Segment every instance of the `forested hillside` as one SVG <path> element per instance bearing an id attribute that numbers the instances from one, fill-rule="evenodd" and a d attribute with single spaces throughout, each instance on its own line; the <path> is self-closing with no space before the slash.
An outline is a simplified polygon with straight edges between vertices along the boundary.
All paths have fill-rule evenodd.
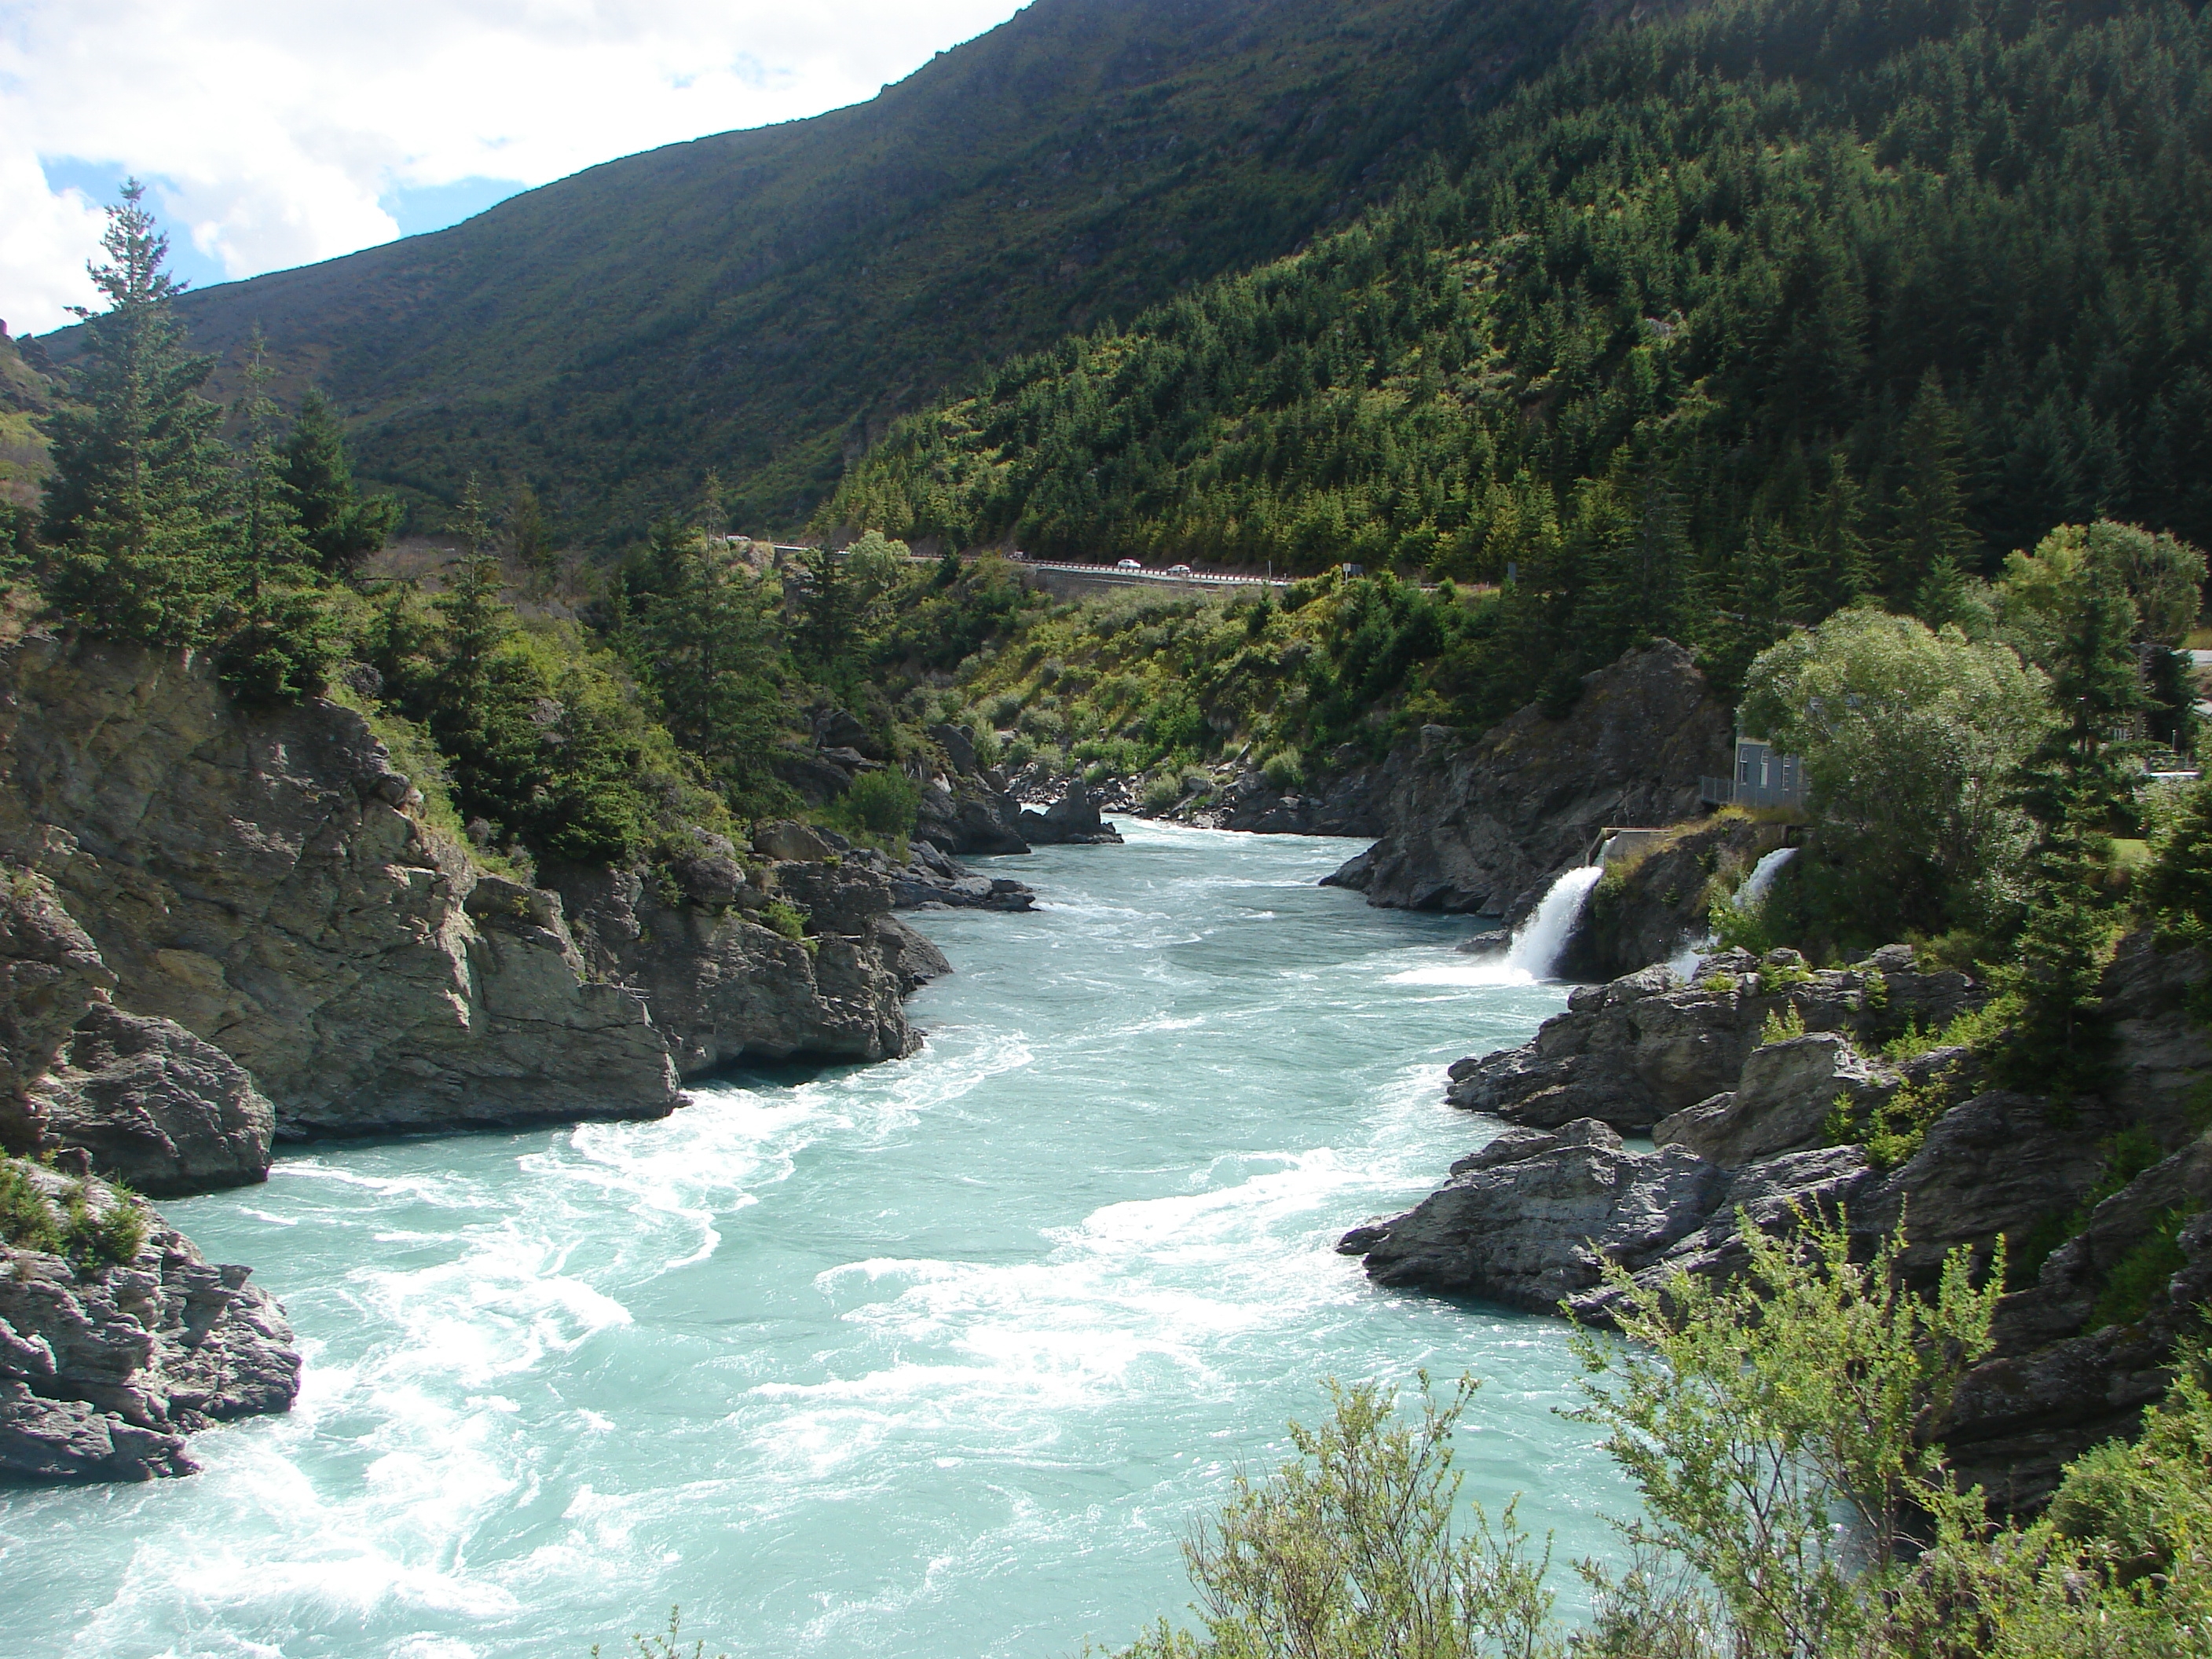
<path id="1" fill-rule="evenodd" d="M 1965 575 L 1986 574 L 2058 522 L 2108 517 L 2212 540 L 2212 42 L 2203 8 L 2178 0 L 1724 0 L 1592 39 L 1474 126 L 1465 165 L 1304 252 L 1005 365 L 971 395 L 902 423 L 843 486 L 824 520 L 1052 554 L 1170 556 L 1312 571 L 1341 560 L 1487 582 L 1518 575 L 1488 627 L 1492 669 L 1518 691 L 1608 660 L 1637 635 L 1672 633 L 1729 678 L 1780 631 L 1862 594 L 1942 621 Z"/>
<path id="2" fill-rule="evenodd" d="M 709 469 L 732 483 L 738 521 L 758 530 L 797 524 L 888 421 L 1007 353 L 1045 346 L 1068 330 L 1127 319 L 1190 283 L 1286 252 L 1318 227 L 1382 198 L 1425 149 L 1463 148 L 1470 118 L 1606 5 L 1524 0 L 1039 0 L 1000 28 L 947 53 L 866 104 L 780 126 L 723 134 L 618 161 L 518 197 L 462 225 L 320 264 L 185 295 L 179 307 L 197 347 L 222 359 L 218 392 L 252 328 L 265 329 L 284 399 L 317 380 L 337 402 L 369 477 L 450 505 L 472 469 L 496 497 L 527 483 L 570 531 L 619 540 L 692 493 Z M 64 356 L 75 333 L 48 341 Z"/>

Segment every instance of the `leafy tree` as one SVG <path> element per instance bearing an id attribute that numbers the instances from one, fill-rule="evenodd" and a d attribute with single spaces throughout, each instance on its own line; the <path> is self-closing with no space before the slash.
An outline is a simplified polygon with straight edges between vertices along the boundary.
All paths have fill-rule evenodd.
<path id="1" fill-rule="evenodd" d="M 53 551 L 48 596 L 63 613 L 89 633 L 157 644 L 196 644 L 206 640 L 227 588 L 226 531 L 230 481 L 217 435 L 222 410 L 199 394 L 212 360 L 187 355 L 171 301 L 181 288 L 163 268 L 168 246 L 133 179 L 109 214 L 101 244 L 111 263 L 88 267 L 109 307 L 97 314 L 85 310 L 88 365 L 79 383 L 80 401 L 60 405 L 42 420 L 52 446 L 52 470 L 43 485 L 41 537 Z"/>
<path id="2" fill-rule="evenodd" d="M 319 389 L 311 389 L 304 398 L 293 430 L 283 445 L 283 479 L 301 529 L 322 570 L 332 575 L 349 575 L 389 540 L 403 512 L 399 501 L 392 496 L 362 496 L 354 478 L 343 429 L 327 398 Z"/>
<path id="3" fill-rule="evenodd" d="M 2008 840 L 2014 772 L 2041 732 L 2047 704 L 2042 678 L 2002 644 L 1971 642 L 1954 629 L 1935 634 L 1917 620 L 1863 608 L 1836 612 L 1813 631 L 1794 634 L 1760 655 L 1748 673 L 1741 715 L 1746 726 L 1802 757 L 1825 840 L 1842 855 L 1859 889 L 1856 905 L 1863 926 L 1883 932 L 1909 925 L 1941 932 L 1973 900 L 1973 890 Z"/>

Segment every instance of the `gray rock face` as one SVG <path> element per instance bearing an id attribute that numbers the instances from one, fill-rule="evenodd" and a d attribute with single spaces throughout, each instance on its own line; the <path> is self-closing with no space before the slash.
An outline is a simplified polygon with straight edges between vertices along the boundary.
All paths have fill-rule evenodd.
<path id="1" fill-rule="evenodd" d="M 247 1071 L 276 1110 L 279 1133 L 359 1133 L 665 1113 L 677 1101 L 665 1045 L 636 992 L 581 980 L 581 963 L 555 909 L 492 890 L 472 904 L 482 874 L 461 849 L 439 841 L 413 811 L 411 789 L 358 715 L 328 702 L 246 716 L 220 690 L 207 663 L 185 655 L 30 639 L 0 652 L 0 851 L 46 876 L 115 977 L 113 1000 L 137 1014 L 168 1019 L 218 1047 Z"/>
<path id="2" fill-rule="evenodd" d="M 1720 1167 L 1676 1147 L 1654 1154 L 1630 1153 L 1606 1126 L 1584 1119 L 1554 1134 L 1516 1137 L 1463 1172 L 1410 1212 L 1348 1235 L 1340 1249 L 1364 1251 L 1370 1277 L 1384 1285 L 1415 1285 L 1538 1310 L 1555 1310 L 1565 1298 L 1597 1284 L 1605 1261 L 1638 1267 L 1698 1225 L 1708 1216 L 1726 1179 Z"/>
<path id="3" fill-rule="evenodd" d="M 1602 825 L 1672 823 L 1695 813 L 1699 776 L 1725 773 L 1730 763 L 1733 720 L 1685 650 L 1663 641 L 1584 677 L 1578 701 L 1556 720 L 1532 703 L 1468 744 L 1443 727 L 1425 727 L 1418 740 L 1395 749 L 1374 777 L 1371 810 L 1383 833 L 1376 846 L 1327 880 L 1362 891 L 1376 906 L 1519 917 L 1534 908 L 1553 874 L 1578 862 Z"/>
<path id="4" fill-rule="evenodd" d="M 805 941 L 786 938 L 737 908 L 718 915 L 688 905 L 668 907 L 631 872 L 574 869 L 551 872 L 567 904 L 589 969 L 648 1000 L 682 1078 L 700 1078 L 748 1058 L 781 1060 L 798 1055 L 859 1062 L 896 1058 L 916 1044 L 901 1006 L 902 976 L 880 947 L 878 923 L 890 918 L 890 892 L 887 878 L 857 864 L 793 863 L 773 866 L 776 887 L 807 913 L 811 936 Z"/>
<path id="5" fill-rule="evenodd" d="M 1735 1088 L 1670 1115 L 1654 1127 L 1653 1139 L 1659 1147 L 1675 1144 L 1721 1164 L 1740 1165 L 1820 1145 L 1829 1114 L 1840 1096 L 1856 1108 L 1893 1091 L 1896 1079 L 1863 1058 L 1845 1037 L 1835 1032 L 1820 1032 L 1756 1048 L 1744 1059 Z"/>
<path id="6" fill-rule="evenodd" d="M 216 1048 L 170 1020 L 127 1014 L 102 1003 L 88 1010 L 52 1070 L 35 1085 L 48 1140 L 86 1151 L 96 1172 L 154 1197 L 179 1195 L 261 1182 L 267 1176 L 274 1125 L 274 1110 L 242 1068 Z"/>
<path id="7" fill-rule="evenodd" d="M 1790 951 L 1763 963 L 1741 951 L 1705 957 L 1686 985 L 1674 981 L 1662 964 L 1571 994 L 1568 1012 L 1546 1022 L 1530 1044 L 1454 1063 L 1447 1097 L 1455 1106 L 1496 1114 L 1513 1122 L 1549 1127 L 1583 1116 L 1598 1118 L 1626 1133 L 1654 1130 L 1662 1120 L 1686 1113 L 1669 1137 L 1698 1146 L 1690 1128 L 1728 1110 L 1716 1097 L 1734 1090 L 1760 1042 L 1768 1018 L 1794 1011 L 1809 1033 L 1899 1029 L 1908 1016 L 1935 1027 L 1973 1002 L 1978 994 L 1963 975 L 1920 972 L 1905 952 L 1882 952 L 1852 969 L 1807 973 Z M 1791 1064 L 1819 1068 L 1821 1055 L 1841 1051 L 1815 1048 L 1760 1062 L 1774 1068 L 1773 1087 L 1787 1087 Z M 1778 1124 L 1758 1132 L 1765 1150 L 1781 1150 L 1774 1136 L 1795 1133 Z M 1887 961 L 1873 1007 L 1866 1003 L 1875 962 Z M 1863 1086 L 1856 1073 L 1838 1083 L 1836 1092 Z M 1802 1103 L 1804 1117 L 1814 1117 L 1810 1100 Z M 1825 1118 L 1832 1091 L 1816 1115 Z"/>
<path id="8" fill-rule="evenodd" d="M 113 988 L 117 977 L 101 959 L 90 938 L 62 908 L 49 882 L 26 869 L 13 867 L 0 871 L 6 885 L 0 887 L 0 1152 L 29 1152 L 44 1143 L 43 1107 L 28 1097 L 32 1086 L 49 1071 L 80 1018 Z"/>
<path id="9" fill-rule="evenodd" d="M 47 1480 L 136 1480 L 195 1473 L 185 1437 L 222 1422 L 289 1409 L 298 1392 L 300 1361 L 281 1311 L 240 1267 L 209 1265 L 184 1238 L 151 1213 L 147 1243 L 129 1264 L 82 1273 L 61 1257 L 0 1244 L 0 1474 Z M 18 1164 L 58 1200 L 67 1184 L 52 1172 Z M 95 1183 L 89 1196 L 96 1210 L 123 1200 Z"/>

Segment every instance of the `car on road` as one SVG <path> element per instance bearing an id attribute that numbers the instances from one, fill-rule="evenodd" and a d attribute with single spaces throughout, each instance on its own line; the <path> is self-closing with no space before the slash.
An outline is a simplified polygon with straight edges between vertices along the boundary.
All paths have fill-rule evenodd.
<path id="1" fill-rule="evenodd" d="M 1141 570 L 1143 567 L 1139 561 L 1132 558 L 1125 558 L 1119 561 L 1115 568 L 1120 570 L 1127 571 Z"/>
<path id="2" fill-rule="evenodd" d="M 1187 564 L 1179 563 L 1170 567 L 1165 574 L 1170 576 L 1188 576 L 1193 574 L 1191 567 Z"/>

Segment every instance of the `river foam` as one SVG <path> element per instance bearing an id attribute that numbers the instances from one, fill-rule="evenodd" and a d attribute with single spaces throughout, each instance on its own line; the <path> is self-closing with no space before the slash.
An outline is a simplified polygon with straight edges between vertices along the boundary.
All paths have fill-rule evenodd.
<path id="1" fill-rule="evenodd" d="M 1619 1492 L 1583 1431 L 1558 1419 L 1574 1370 L 1555 1322 L 1374 1288 L 1329 1246 L 1345 1227 L 1414 1200 L 1484 1130 L 1441 1103 L 1442 1068 L 1460 1054 L 1523 1039 L 1564 998 L 1555 984 L 1431 979 L 1465 924 L 1382 912 L 1313 882 L 1353 850 L 1344 843 L 1131 825 L 1127 848 L 1049 849 L 1005 863 L 1047 896 L 1034 914 L 920 916 L 961 970 L 915 1000 L 924 1053 L 875 1068 L 763 1073 L 709 1085 L 668 1121 L 317 1149 L 280 1160 L 268 1187 L 176 1204 L 177 1219 L 216 1255 L 256 1263 L 309 1345 L 307 1384 L 295 1413 L 201 1437 L 202 1477 L 137 1488 L 0 1492 L 0 1553 L 13 1638 L 25 1650 L 135 1659 L 558 1659 L 684 1609 L 685 1628 L 736 1654 L 936 1656 L 1073 1652 L 1087 1635 L 1115 1644 L 1188 1600 L 1177 1544 L 1243 1468 L 1267 1468 L 1286 1452 L 1284 1419 L 1320 1415 L 1324 1377 L 1486 1376 L 1462 1448 L 1472 1488 L 1490 1500 L 1527 1490 L 1522 1518 L 1558 1529 L 1560 1559 L 1608 1547 L 1594 1510 Z"/>

